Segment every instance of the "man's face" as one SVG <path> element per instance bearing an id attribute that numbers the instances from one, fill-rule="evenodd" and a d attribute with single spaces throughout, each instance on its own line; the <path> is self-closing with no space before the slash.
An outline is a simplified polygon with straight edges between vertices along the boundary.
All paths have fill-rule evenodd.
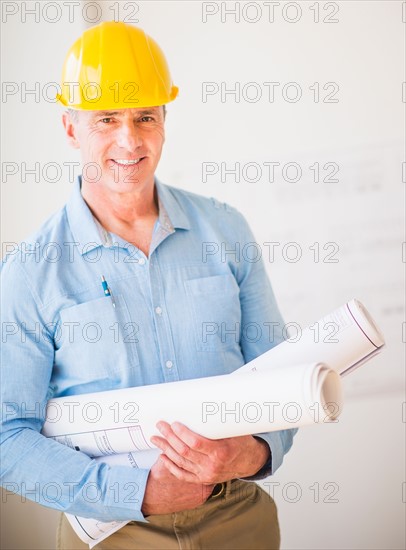
<path id="1" fill-rule="evenodd" d="M 98 191 L 118 193 L 131 193 L 135 191 L 141 191 L 147 187 L 153 185 L 155 171 L 160 158 L 165 136 L 164 131 L 164 114 L 163 107 L 140 108 L 132 108 L 107 111 L 79 111 L 73 114 L 65 113 L 63 119 L 64 124 L 70 143 L 81 151 L 83 167 L 82 179 L 86 186 L 96 191 L 95 185 L 102 186 L 97 188 Z"/>

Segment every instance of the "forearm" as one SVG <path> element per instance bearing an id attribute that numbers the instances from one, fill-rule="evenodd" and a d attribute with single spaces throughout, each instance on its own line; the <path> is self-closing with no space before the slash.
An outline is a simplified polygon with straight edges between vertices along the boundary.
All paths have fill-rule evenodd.
<path id="1" fill-rule="evenodd" d="M 131 468 L 124 466 L 109 466 L 91 459 L 85 455 L 47 438 L 32 429 L 23 429 L 13 432 L 3 433 L 1 471 L 1 481 L 6 494 L 16 493 L 45 506 L 76 515 L 98 519 L 103 521 L 116 520 L 144 520 L 141 508 L 149 470 Z"/>

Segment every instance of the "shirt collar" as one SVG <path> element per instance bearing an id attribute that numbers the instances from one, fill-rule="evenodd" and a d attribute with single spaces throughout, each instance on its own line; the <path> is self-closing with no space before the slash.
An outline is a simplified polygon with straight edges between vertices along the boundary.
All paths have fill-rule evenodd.
<path id="1" fill-rule="evenodd" d="M 191 226 L 189 219 L 185 211 L 175 196 L 171 188 L 165 185 L 155 178 L 155 185 L 158 193 L 159 209 L 159 221 L 162 226 L 165 227 L 165 223 L 169 223 L 172 228 L 189 230 Z M 168 230 L 169 226 L 167 226 Z"/>
<path id="2" fill-rule="evenodd" d="M 72 193 L 67 203 L 66 209 L 67 213 L 68 221 L 74 240 L 78 245 L 82 255 L 100 246 L 110 247 L 114 243 L 110 233 L 106 231 L 98 221 L 94 218 L 92 213 L 81 194 L 81 176 L 78 176 Z M 174 232 L 175 229 L 190 229 L 190 222 L 184 210 L 177 200 L 169 187 L 155 179 L 155 183 L 158 195 L 159 211 L 159 224 L 169 233 Z"/>
<path id="3" fill-rule="evenodd" d="M 66 208 L 67 216 L 70 229 L 74 238 L 74 242 L 78 244 L 80 253 L 83 255 L 100 246 L 105 246 L 97 227 L 92 213 L 81 195 L 81 176 L 78 176 L 71 195 L 67 203 Z"/>

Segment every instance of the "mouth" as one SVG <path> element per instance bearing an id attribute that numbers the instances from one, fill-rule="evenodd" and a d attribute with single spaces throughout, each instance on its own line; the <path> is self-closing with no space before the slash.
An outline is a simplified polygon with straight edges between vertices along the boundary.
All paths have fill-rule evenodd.
<path id="1" fill-rule="evenodd" d="M 125 169 L 133 167 L 140 164 L 146 157 L 141 157 L 137 159 L 110 159 L 110 160 L 113 164 Z"/>

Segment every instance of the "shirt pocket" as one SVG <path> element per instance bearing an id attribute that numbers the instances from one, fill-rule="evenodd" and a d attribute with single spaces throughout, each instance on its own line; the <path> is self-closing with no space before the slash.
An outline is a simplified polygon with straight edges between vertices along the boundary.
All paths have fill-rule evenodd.
<path id="1" fill-rule="evenodd" d="M 197 351 L 223 351 L 235 347 L 239 347 L 241 324 L 241 309 L 239 297 L 239 287 L 232 273 L 201 278 L 191 279 L 184 282 L 189 306 L 191 313 Z"/>
<path id="2" fill-rule="evenodd" d="M 124 379 L 129 369 L 139 366 L 137 349 L 139 326 L 131 320 L 130 314 L 125 301 L 122 295 L 114 295 L 114 306 L 111 298 L 104 297 L 62 309 L 60 313 L 60 320 L 59 329 L 56 335 L 58 342 L 58 349 L 55 355 L 56 368 L 65 372 L 70 379 L 74 379 L 76 383 L 85 383 L 89 380 L 108 378 Z"/>

